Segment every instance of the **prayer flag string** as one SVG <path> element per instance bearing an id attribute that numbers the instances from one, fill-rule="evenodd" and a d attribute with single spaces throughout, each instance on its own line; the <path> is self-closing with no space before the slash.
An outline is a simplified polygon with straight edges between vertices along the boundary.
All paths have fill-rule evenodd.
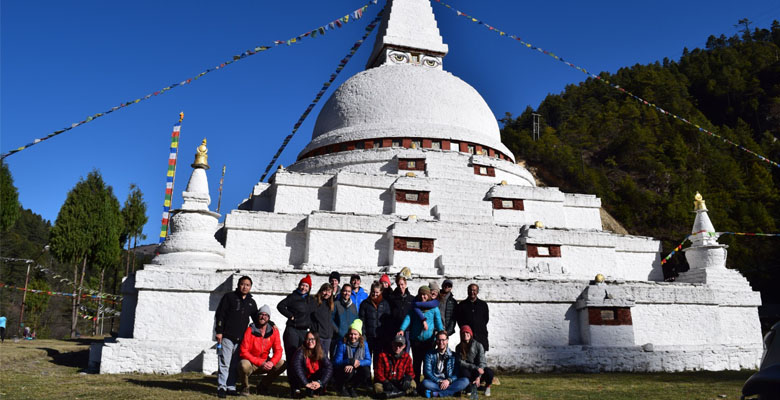
<path id="1" fill-rule="evenodd" d="M 265 178 L 271 169 L 292 138 L 298 130 L 304 121 L 337 77 L 357 51 L 379 22 L 383 13 L 384 9 L 379 12 L 375 18 L 365 29 L 365 33 L 359 40 L 354 43 L 349 52 L 339 63 L 335 71 L 330 76 L 327 82 L 325 82 L 320 90 L 316 95 L 313 100 L 308 106 L 295 124 L 291 133 L 286 136 L 282 144 L 270 161 L 260 179 L 261 183 Z"/>
<path id="2" fill-rule="evenodd" d="M 51 270 L 37 263 L 33 260 L 7 257 L 0 257 L 0 260 L 8 262 L 22 262 L 33 265 L 32 267 L 50 276 L 51 278 L 60 283 L 64 283 L 75 288 L 75 290 L 80 290 L 86 291 L 90 295 L 82 295 L 82 297 L 98 298 L 109 299 L 122 300 L 123 296 L 98 292 L 100 291 L 84 287 L 78 287 L 75 283 Z"/>
<path id="3" fill-rule="evenodd" d="M 456 15 L 464 17 L 473 22 L 483 26 L 487 29 L 501 36 L 516 40 L 529 49 L 534 50 L 547 55 L 597 80 L 606 84 L 619 91 L 624 93 L 643 104 L 656 110 L 661 113 L 672 117 L 698 129 L 698 131 L 719 139 L 728 144 L 752 155 L 772 166 L 780 168 L 780 164 L 741 145 L 713 132 L 706 129 L 701 126 L 660 107 L 634 94 L 622 87 L 605 79 L 596 74 L 590 72 L 586 69 L 576 65 L 549 51 L 526 42 L 516 35 L 509 34 L 478 19 L 454 8 L 441 0 L 434 0 L 438 3 L 456 13 Z"/>
<path id="4" fill-rule="evenodd" d="M 710 232 L 702 230 L 702 231 L 695 232 L 689 235 L 665 257 L 661 261 L 662 265 L 667 263 L 671 259 L 674 254 L 681 250 L 685 242 L 689 240 L 693 237 L 699 234 L 704 234 L 710 237 L 718 238 L 724 235 L 747 236 L 779 237 L 780 237 L 780 233 L 752 233 L 730 232 Z"/>
<path id="5" fill-rule="evenodd" d="M 15 289 L 21 291 L 25 291 L 29 293 L 45 295 L 52 296 L 75 297 L 79 296 L 75 293 L 63 292 L 52 291 L 48 290 L 40 290 L 21 287 L 10 285 L 0 282 L 0 288 Z M 116 301 L 103 298 L 102 299 L 98 296 L 87 294 L 83 294 L 80 298 L 97 300 L 99 299 L 102 301 L 112 303 L 116 303 Z"/>
<path id="6" fill-rule="evenodd" d="M 234 56 L 230 59 L 212 68 L 208 69 L 193 77 L 171 85 L 149 94 L 131 101 L 125 102 L 106 111 L 94 114 L 81 121 L 74 123 L 69 126 L 51 133 L 41 138 L 36 139 L 31 142 L 0 155 L 0 161 L 11 155 L 77 127 L 118 110 L 162 94 L 174 88 L 189 84 L 197 80 L 208 73 L 224 68 L 232 63 L 246 58 L 255 54 L 269 50 L 280 45 L 288 45 L 298 43 L 307 38 L 311 38 L 324 35 L 326 31 L 332 30 L 343 27 L 345 24 L 361 18 L 366 9 L 372 4 L 376 4 L 378 0 L 371 0 L 369 3 L 344 16 L 317 28 L 287 40 L 275 40 L 272 45 L 263 45 L 254 47 Z"/>
<path id="7" fill-rule="evenodd" d="M 167 237 L 169 222 L 169 215 L 172 204 L 173 191 L 175 179 L 175 175 L 177 163 L 178 148 L 181 125 L 183 118 L 183 111 L 179 116 L 179 121 L 174 125 L 171 139 L 171 143 L 166 178 L 166 186 L 161 225 L 162 223 L 160 234 L 159 243 L 163 243 Z"/>

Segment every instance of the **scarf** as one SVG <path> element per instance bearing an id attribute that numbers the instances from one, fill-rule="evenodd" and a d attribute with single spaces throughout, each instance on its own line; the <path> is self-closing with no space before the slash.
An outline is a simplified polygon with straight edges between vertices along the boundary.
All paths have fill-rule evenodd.
<path id="1" fill-rule="evenodd" d="M 320 362 L 318 361 L 313 361 L 312 359 L 307 357 L 306 360 L 305 365 L 307 373 L 307 377 L 311 377 L 313 375 L 319 370 L 320 366 Z"/>
<path id="2" fill-rule="evenodd" d="M 437 353 L 437 372 L 440 374 L 446 374 L 445 367 L 448 357 L 446 349 L 444 353 Z"/>
<path id="3" fill-rule="evenodd" d="M 359 346 L 360 342 L 358 341 L 353 344 L 349 343 L 346 343 L 346 347 L 347 357 L 350 361 L 350 364 L 354 364 L 354 360 L 363 360 L 365 357 L 365 350 L 364 346 Z"/>
<path id="4" fill-rule="evenodd" d="M 383 298 L 383 296 L 381 293 L 376 299 L 372 297 L 370 297 L 371 301 L 375 308 L 378 308 L 378 305 L 382 302 Z"/>
<path id="5" fill-rule="evenodd" d="M 347 298 L 347 299 L 342 298 L 340 300 L 342 304 L 345 308 L 349 308 L 351 306 L 352 302 L 351 298 Z"/>

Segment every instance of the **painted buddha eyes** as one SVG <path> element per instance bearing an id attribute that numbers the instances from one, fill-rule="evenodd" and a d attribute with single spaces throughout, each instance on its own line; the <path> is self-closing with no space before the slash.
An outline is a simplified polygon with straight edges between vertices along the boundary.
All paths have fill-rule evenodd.
<path id="1" fill-rule="evenodd" d="M 399 53 L 395 53 L 391 55 L 393 61 L 397 63 L 408 63 L 409 61 L 409 57 L 405 54 Z"/>
<path id="2" fill-rule="evenodd" d="M 425 59 L 424 62 L 426 66 L 430 67 L 434 67 L 438 66 L 438 62 L 435 60 L 429 59 Z"/>

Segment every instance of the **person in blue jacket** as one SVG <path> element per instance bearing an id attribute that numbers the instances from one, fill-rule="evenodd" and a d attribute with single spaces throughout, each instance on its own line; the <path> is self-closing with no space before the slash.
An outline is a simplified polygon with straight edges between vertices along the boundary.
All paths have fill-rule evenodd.
<path id="1" fill-rule="evenodd" d="M 448 347 L 448 335 L 446 331 L 442 330 L 437 332 L 435 339 L 435 348 L 426 354 L 424 366 L 424 379 L 421 385 L 422 394 L 426 397 L 446 397 L 451 396 L 465 389 L 470 383 L 468 377 L 460 377 L 459 365 L 456 354 L 451 351 Z"/>
<path id="2" fill-rule="evenodd" d="M 335 381 L 340 396 L 358 397 L 355 388 L 363 385 L 371 376 L 370 368 L 371 364 L 371 355 L 368 345 L 362 334 L 363 324 L 360 319 L 355 319 L 351 325 L 348 332 L 337 346 L 335 356 L 333 360 Z"/>
<path id="3" fill-rule="evenodd" d="M 352 274 L 350 280 L 350 285 L 352 289 L 351 298 L 353 302 L 358 309 L 359 310 L 361 303 L 369 297 L 369 295 L 361 286 L 361 277 L 357 274 Z"/>
<path id="4" fill-rule="evenodd" d="M 350 326 L 355 319 L 359 318 L 358 310 L 357 306 L 353 303 L 351 296 L 352 288 L 350 284 L 344 284 L 341 289 L 341 293 L 334 304 L 334 309 L 332 313 L 333 323 L 337 331 L 331 343 L 331 360 L 335 355 L 335 351 L 339 340 L 347 334 Z"/>
<path id="5" fill-rule="evenodd" d="M 421 367 L 426 354 L 433 348 L 434 337 L 434 333 L 444 329 L 437 302 L 435 305 L 429 305 L 428 308 L 421 308 L 422 313 L 422 317 L 415 311 L 416 307 L 411 310 L 404 319 L 397 335 L 403 335 L 404 331 L 409 328 L 409 338 L 412 349 L 413 364 L 417 383 L 419 383 L 421 374 Z M 431 300 L 431 291 L 427 286 L 423 286 L 418 289 L 418 293 L 416 306 L 422 306 Z"/>

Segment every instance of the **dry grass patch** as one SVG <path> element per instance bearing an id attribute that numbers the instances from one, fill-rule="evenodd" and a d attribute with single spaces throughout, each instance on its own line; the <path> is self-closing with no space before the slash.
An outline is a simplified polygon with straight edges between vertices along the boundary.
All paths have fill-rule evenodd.
<path id="1" fill-rule="evenodd" d="M 0 398 L 5 399 L 197 399 L 214 399 L 216 390 L 216 377 L 195 373 L 168 375 L 134 374 L 110 375 L 86 374 L 84 370 L 88 363 L 89 345 L 97 339 L 41 340 L 15 342 L 8 340 L 0 347 Z M 723 399 L 739 399 L 742 385 L 753 371 L 732 372 L 695 372 L 671 374 L 661 373 L 645 373 L 641 374 L 621 373 L 585 374 L 580 373 L 542 374 L 499 374 L 502 385 L 494 387 L 492 399 Z M 284 397 L 289 393 L 285 378 L 279 378 L 272 388 L 273 397 L 251 396 L 251 399 Z M 338 398 L 334 396 L 323 396 L 327 398 Z"/>

